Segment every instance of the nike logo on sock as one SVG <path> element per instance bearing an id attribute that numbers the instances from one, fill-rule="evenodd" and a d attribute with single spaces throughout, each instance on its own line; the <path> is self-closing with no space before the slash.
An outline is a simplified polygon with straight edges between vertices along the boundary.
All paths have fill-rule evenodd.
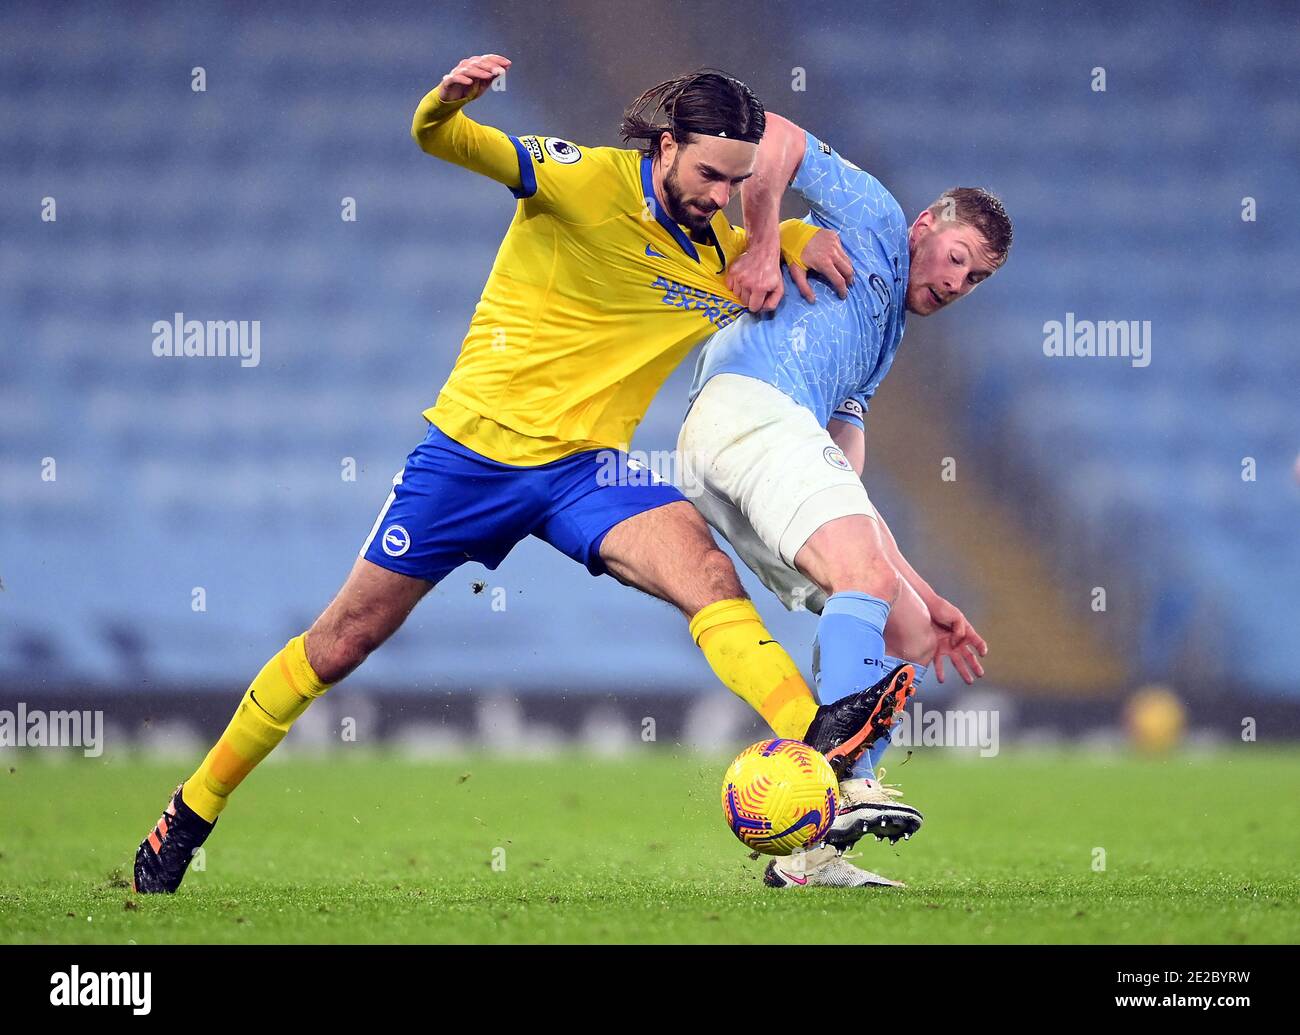
<path id="1" fill-rule="evenodd" d="M 266 715 L 273 720 L 277 718 L 269 712 L 266 708 L 256 701 L 255 694 L 250 687 L 249 694 L 250 700 Z"/>
<path id="2" fill-rule="evenodd" d="M 666 257 L 652 248 L 652 246 L 647 244 L 645 250 L 645 256 L 652 257 L 667 258 Z"/>
<path id="3" fill-rule="evenodd" d="M 774 644 L 778 641 L 772 640 L 759 640 L 758 645 Z"/>

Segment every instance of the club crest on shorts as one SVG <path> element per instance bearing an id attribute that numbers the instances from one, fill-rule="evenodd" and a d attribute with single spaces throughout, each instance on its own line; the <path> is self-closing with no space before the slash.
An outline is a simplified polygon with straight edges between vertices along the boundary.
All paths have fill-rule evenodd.
<path id="1" fill-rule="evenodd" d="M 581 151 L 573 143 L 557 138 L 552 137 L 545 140 L 544 148 L 547 154 L 556 162 L 560 164 L 574 164 L 582 158 Z"/>
<path id="2" fill-rule="evenodd" d="M 407 552 L 410 546 L 410 535 L 402 525 L 394 524 L 389 526 L 384 530 L 381 540 L 381 545 L 385 554 L 394 557 L 401 556 Z"/>
<path id="3" fill-rule="evenodd" d="M 852 471 L 852 466 L 845 455 L 839 447 L 833 445 L 825 448 L 823 455 L 827 463 L 836 468 L 846 471 Z"/>

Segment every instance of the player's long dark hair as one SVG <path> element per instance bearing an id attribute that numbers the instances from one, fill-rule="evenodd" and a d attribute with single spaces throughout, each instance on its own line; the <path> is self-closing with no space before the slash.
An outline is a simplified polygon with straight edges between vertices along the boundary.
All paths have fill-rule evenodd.
<path id="1" fill-rule="evenodd" d="M 701 69 L 663 82 L 644 92 L 626 109 L 621 126 L 621 136 L 625 142 L 639 141 L 639 149 L 646 155 L 657 155 L 662 133 L 669 132 L 679 144 L 689 143 L 691 134 L 722 136 L 757 144 L 765 130 L 765 109 L 749 88 L 737 79 L 715 69 Z"/>

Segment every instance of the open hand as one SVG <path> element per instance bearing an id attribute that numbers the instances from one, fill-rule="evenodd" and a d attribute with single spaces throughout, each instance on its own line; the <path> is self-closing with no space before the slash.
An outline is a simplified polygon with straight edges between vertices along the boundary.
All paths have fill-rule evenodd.
<path id="1" fill-rule="evenodd" d="M 804 299 L 811 303 L 816 302 L 815 294 L 808 280 L 808 271 L 816 273 L 828 281 L 841 299 L 847 298 L 847 289 L 854 281 L 854 273 L 851 261 L 836 232 L 823 228 L 816 233 L 805 247 L 800 258 L 807 270 L 795 265 L 790 266 L 791 276 Z"/>
<path id="2" fill-rule="evenodd" d="M 932 626 L 936 634 L 938 643 L 933 661 L 936 677 L 940 683 L 944 682 L 944 657 L 948 658 L 953 667 L 968 686 L 985 674 L 980 659 L 988 653 L 987 643 L 970 624 L 962 612 L 948 601 L 940 599 L 930 608 Z"/>
<path id="3" fill-rule="evenodd" d="M 466 58 L 442 78 L 439 93 L 441 100 L 449 102 L 463 99 L 467 97 L 476 98 L 510 67 L 512 61 L 500 55 L 486 54 Z"/>

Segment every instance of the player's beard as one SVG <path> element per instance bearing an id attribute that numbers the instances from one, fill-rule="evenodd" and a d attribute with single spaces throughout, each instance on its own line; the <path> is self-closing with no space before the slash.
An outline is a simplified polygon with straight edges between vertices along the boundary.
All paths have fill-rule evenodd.
<path id="1" fill-rule="evenodd" d="M 665 203 L 669 216 L 676 222 L 687 227 L 694 233 L 701 233 L 707 229 L 712 219 L 713 211 L 705 215 L 688 207 L 690 201 L 681 186 L 677 173 L 677 166 L 680 156 L 680 151 L 672 165 L 666 172 L 663 179 L 663 191 Z"/>

